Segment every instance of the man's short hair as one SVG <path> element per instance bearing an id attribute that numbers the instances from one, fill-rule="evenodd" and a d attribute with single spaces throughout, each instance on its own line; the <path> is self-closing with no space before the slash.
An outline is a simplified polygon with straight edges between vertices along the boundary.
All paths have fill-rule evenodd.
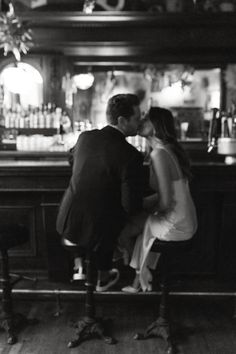
<path id="1" fill-rule="evenodd" d="M 134 106 L 138 106 L 140 104 L 138 96 L 134 94 L 117 94 L 109 99 L 107 106 L 106 113 L 108 123 L 112 124 L 113 125 L 117 125 L 118 123 L 118 117 L 122 116 L 128 120 L 134 113 L 134 109 L 133 108 Z"/>

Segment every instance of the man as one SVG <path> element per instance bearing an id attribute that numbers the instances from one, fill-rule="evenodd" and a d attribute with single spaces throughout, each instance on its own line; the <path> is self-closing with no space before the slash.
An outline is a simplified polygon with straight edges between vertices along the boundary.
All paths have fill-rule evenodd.
<path id="1" fill-rule="evenodd" d="M 100 130 L 96 129 L 84 132 L 80 136 L 74 149 L 72 177 L 63 198 L 59 211 L 57 221 L 57 231 L 68 241 L 79 246 L 85 252 L 94 251 L 98 272 L 97 291 L 104 291 L 117 282 L 119 275 L 118 270 L 112 269 L 112 258 L 117 239 L 128 218 L 142 209 L 143 170 L 142 165 L 143 161 L 141 153 L 125 140 L 126 136 L 135 136 L 140 122 L 140 112 L 138 96 L 131 94 L 120 94 L 112 97 L 108 102 L 106 114 L 108 125 Z"/>

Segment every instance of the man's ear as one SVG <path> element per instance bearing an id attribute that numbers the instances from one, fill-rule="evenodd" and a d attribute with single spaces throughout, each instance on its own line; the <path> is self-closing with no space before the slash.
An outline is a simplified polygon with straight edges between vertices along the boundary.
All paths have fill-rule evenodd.
<path id="1" fill-rule="evenodd" d="M 127 121 L 123 116 L 119 116 L 117 120 L 119 128 L 120 127 L 121 128 L 125 128 L 126 127 L 126 123 Z"/>

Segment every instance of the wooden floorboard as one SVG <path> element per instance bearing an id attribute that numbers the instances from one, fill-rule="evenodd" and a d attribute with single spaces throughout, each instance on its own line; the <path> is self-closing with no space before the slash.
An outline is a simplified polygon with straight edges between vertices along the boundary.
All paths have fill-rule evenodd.
<path id="1" fill-rule="evenodd" d="M 101 340 L 95 339 L 82 343 L 78 348 L 68 349 L 67 344 L 70 339 L 74 338 L 75 331 L 70 324 L 83 315 L 83 303 L 75 300 L 68 300 L 62 301 L 62 312 L 60 316 L 55 316 L 57 308 L 55 300 L 39 300 L 35 301 L 29 300 L 14 299 L 15 310 L 31 317 L 36 317 L 41 321 L 36 325 L 27 327 L 18 334 L 18 343 L 12 346 L 7 345 L 5 333 L 0 330 L 0 354 L 63 354 L 68 353 L 73 354 L 77 353 L 84 354 L 164 354 L 164 344 L 160 339 L 154 338 L 143 341 L 135 341 L 132 335 L 146 328 L 156 317 L 159 299 L 126 297 L 121 299 L 101 300 L 97 302 L 97 316 L 113 319 L 112 333 L 119 342 L 115 345 L 107 345 Z M 173 332 L 179 354 L 236 354 L 236 321 L 232 318 L 233 310 L 233 299 L 229 298 L 181 297 L 171 297 L 170 303 Z"/>

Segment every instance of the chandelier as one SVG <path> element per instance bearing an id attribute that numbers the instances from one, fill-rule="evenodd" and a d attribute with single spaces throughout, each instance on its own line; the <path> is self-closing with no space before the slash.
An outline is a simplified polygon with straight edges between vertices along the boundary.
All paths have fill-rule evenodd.
<path id="1" fill-rule="evenodd" d="M 21 53 L 26 54 L 31 46 L 33 45 L 32 41 L 31 30 L 27 28 L 25 24 L 15 15 L 13 4 L 9 2 L 9 9 L 7 13 L 0 15 L 0 48 L 3 48 L 5 57 L 9 51 L 13 53 L 17 61 L 20 61 L 21 57 Z"/>

